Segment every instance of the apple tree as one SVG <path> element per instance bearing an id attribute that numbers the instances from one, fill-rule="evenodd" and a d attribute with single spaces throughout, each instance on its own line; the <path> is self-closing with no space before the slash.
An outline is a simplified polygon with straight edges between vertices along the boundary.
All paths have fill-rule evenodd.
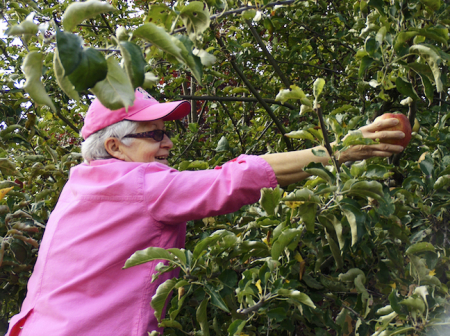
<path id="1" fill-rule="evenodd" d="M 185 249 L 163 249 L 150 247 L 131 256 L 125 267 L 159 259 L 158 273 L 180 267 L 180 277 L 163 282 L 153 297 L 152 306 L 167 335 L 411 335 L 445 335 L 449 334 L 450 226 L 450 150 L 448 80 L 450 5 L 439 0 L 392 0 L 328 1 L 298 0 L 245 2 L 212 0 L 185 2 L 98 0 L 82 2 L 42 0 L 3 1 L 0 8 L 6 29 L 0 41 L 2 129 L 0 133 L 0 196 L 1 240 L 0 259 L 1 309 L 0 331 L 7 328 L 8 319 L 20 309 L 45 225 L 72 166 L 81 162 L 79 133 L 87 107 L 95 95 L 110 109 L 133 105 L 134 89 L 141 85 L 158 100 L 190 99 L 193 110 L 186 119 L 169 126 L 176 131 L 170 164 L 179 170 L 210 169 L 240 154 L 258 154 L 309 148 L 323 143 L 331 158 L 329 165 L 311 164 L 304 169 L 311 177 L 289 188 L 262 189 L 260 202 L 231 214 L 189 222 Z M 371 143 L 356 130 L 384 113 L 403 113 L 415 127 L 411 142 L 404 152 L 389 159 L 377 158 L 340 165 L 338 152 L 346 147 Z M 170 300 L 166 314 L 162 315 L 165 301 Z"/>

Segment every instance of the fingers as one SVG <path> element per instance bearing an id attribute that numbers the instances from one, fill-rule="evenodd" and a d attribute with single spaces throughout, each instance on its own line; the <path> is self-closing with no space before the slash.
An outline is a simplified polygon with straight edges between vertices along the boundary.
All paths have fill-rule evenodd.
<path id="1" fill-rule="evenodd" d="M 388 119 L 380 120 L 376 122 L 360 128 L 361 131 L 370 132 L 375 132 L 380 131 L 386 128 L 392 127 L 398 125 L 399 121 L 399 120 L 394 118 L 390 118 Z"/>
<path id="2" fill-rule="evenodd" d="M 375 145 L 357 145 L 353 146 L 345 152 L 345 157 L 347 161 L 356 161 L 366 159 L 372 157 L 389 157 L 397 153 L 401 153 L 405 149 L 401 146 L 389 144 L 377 144 Z"/>
<path id="3" fill-rule="evenodd" d="M 365 134 L 366 139 L 367 138 L 373 139 L 391 139 L 393 140 L 402 139 L 405 137 L 405 133 L 401 131 L 376 131 L 378 132 Z"/>

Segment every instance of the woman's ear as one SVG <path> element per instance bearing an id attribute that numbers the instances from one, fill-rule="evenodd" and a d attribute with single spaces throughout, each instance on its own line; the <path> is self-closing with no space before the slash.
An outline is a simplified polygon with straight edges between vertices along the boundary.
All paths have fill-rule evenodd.
<path id="1" fill-rule="evenodd" d="M 123 144 L 121 142 L 118 138 L 110 137 L 104 141 L 104 146 L 106 150 L 111 156 L 120 160 L 125 160 L 125 156 L 123 152 L 122 153 L 122 148 Z"/>

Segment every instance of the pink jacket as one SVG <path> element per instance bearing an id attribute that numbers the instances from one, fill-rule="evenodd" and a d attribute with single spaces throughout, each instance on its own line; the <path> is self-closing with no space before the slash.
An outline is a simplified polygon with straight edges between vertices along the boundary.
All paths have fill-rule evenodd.
<path id="1" fill-rule="evenodd" d="M 48 222 L 39 252 L 37 263 L 28 284 L 28 292 L 20 313 L 12 318 L 7 336 L 112 336 L 144 336 L 149 331 L 157 330 L 161 332 L 150 306 L 151 299 L 160 283 L 178 275 L 178 270 L 165 274 L 151 284 L 151 278 L 158 260 L 124 270 L 125 261 L 136 251 L 152 246 L 166 248 L 184 248 L 187 221 L 237 211 L 241 206 L 259 201 L 261 187 L 276 187 L 276 177 L 269 164 L 259 157 L 243 155 L 219 167 L 205 171 L 187 171 L 181 172 L 159 163 L 144 163 L 124 162 L 116 159 L 93 161 L 90 165 L 84 164 L 72 168 L 69 179 Z"/>

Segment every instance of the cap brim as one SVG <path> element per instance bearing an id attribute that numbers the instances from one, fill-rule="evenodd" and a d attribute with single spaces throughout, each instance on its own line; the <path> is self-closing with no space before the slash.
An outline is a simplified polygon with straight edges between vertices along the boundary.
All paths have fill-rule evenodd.
<path id="1" fill-rule="evenodd" d="M 140 121 L 149 121 L 161 119 L 165 121 L 168 121 L 180 119 L 184 117 L 190 113 L 191 107 L 190 103 L 187 101 L 176 101 L 174 102 L 169 102 L 158 104 L 153 105 L 146 108 L 128 117 L 124 118 L 125 120 Z"/>

